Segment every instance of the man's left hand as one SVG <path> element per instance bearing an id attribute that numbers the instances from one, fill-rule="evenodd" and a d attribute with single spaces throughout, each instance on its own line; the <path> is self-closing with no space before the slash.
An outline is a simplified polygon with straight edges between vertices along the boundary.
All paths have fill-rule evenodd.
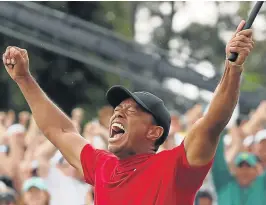
<path id="1" fill-rule="evenodd" d="M 232 52 L 234 52 L 238 53 L 238 56 L 235 62 L 229 62 L 234 65 L 241 66 L 243 65 L 247 57 L 251 51 L 254 45 L 254 43 L 252 39 L 252 30 L 250 29 L 242 30 L 245 24 L 245 21 L 242 20 L 237 28 L 237 29 L 232 38 L 228 43 L 226 47 L 226 56 L 229 57 Z"/>

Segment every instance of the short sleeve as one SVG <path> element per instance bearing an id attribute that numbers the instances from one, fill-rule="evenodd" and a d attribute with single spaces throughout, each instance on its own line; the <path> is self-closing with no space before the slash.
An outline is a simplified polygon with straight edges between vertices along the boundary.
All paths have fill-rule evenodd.
<path id="1" fill-rule="evenodd" d="M 193 189 L 198 190 L 201 186 L 209 171 L 213 163 L 213 159 L 207 164 L 203 166 L 190 166 L 186 156 L 186 154 L 184 146 L 184 141 L 183 141 L 180 146 L 177 147 L 172 150 L 171 149 L 173 155 L 175 155 L 176 162 L 176 170 L 177 186 L 179 186 L 183 189 Z"/>
<path id="2" fill-rule="evenodd" d="M 83 147 L 83 148 L 80 155 L 80 159 L 83 171 L 85 182 L 89 184 L 94 185 L 95 180 L 95 176 L 97 168 L 101 163 L 100 162 L 105 160 L 109 158 L 109 156 L 106 151 L 93 148 L 90 144 L 88 144 Z"/>

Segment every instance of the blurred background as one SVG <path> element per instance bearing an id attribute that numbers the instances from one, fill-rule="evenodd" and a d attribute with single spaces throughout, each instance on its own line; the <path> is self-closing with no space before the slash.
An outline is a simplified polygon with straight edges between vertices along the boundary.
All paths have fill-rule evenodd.
<path id="1" fill-rule="evenodd" d="M 97 148 L 106 149 L 107 129 L 109 119 L 113 111 L 107 104 L 104 96 L 108 88 L 115 84 L 121 84 L 134 91 L 145 90 L 153 93 L 162 98 L 172 114 L 172 124 L 169 139 L 161 146 L 160 151 L 179 145 L 191 125 L 204 114 L 224 70 L 225 46 L 241 20 L 246 19 L 255 2 L 204 2 L 200 1 L 180 2 L 176 1 L 146 2 L 111 2 L 107 1 L 89 2 L 54 1 L 40 2 L 0 2 L 0 49 L 3 54 L 7 46 L 13 45 L 27 49 L 29 54 L 31 71 L 40 85 L 52 100 L 68 114 L 84 136 Z M 28 106 L 16 84 L 12 82 L 4 69 L 0 69 L 0 164 L 0 205 L 25 204 L 23 205 L 93 204 L 93 188 L 83 183 L 82 179 L 55 148 L 49 143 L 38 129 L 32 117 Z M 255 48 L 245 64 L 245 72 L 242 78 L 240 99 L 233 116 L 222 136 L 213 168 L 204 183 L 194 202 L 198 205 L 225 204 L 240 205 L 244 201 L 248 204 L 266 204 L 266 180 L 263 172 L 266 167 L 265 127 L 266 115 L 266 68 L 266 40 L 266 7 L 263 6 L 253 25 L 255 44 Z M 248 194 L 244 194 L 238 186 L 248 188 Z M 236 189 L 238 194 L 231 195 Z M 253 188 L 258 195 L 254 195 Z"/>

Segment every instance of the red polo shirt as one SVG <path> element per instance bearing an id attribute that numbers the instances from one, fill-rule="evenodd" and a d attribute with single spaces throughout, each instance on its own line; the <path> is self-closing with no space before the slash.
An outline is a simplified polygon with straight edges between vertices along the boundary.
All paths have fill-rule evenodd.
<path id="1" fill-rule="evenodd" d="M 163 151 L 157 154 L 146 154 L 136 155 L 120 161 L 116 156 L 106 151 L 95 149 L 89 144 L 84 147 L 81 153 L 81 162 L 83 169 L 85 181 L 95 187 L 95 205 L 192 205 L 196 194 L 208 172 L 213 162 L 211 162 L 205 166 L 199 167 L 190 167 L 187 160 L 183 142 L 181 145 L 171 150 Z"/>

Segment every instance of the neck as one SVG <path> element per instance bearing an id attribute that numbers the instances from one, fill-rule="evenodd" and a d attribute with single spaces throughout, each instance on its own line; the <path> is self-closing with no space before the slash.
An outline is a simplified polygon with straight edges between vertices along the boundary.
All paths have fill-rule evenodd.
<path id="1" fill-rule="evenodd" d="M 117 153 L 113 153 L 120 159 L 118 160 L 122 160 L 135 156 L 140 155 L 144 155 L 148 154 L 147 155 L 151 154 L 155 154 L 157 153 L 153 150 L 147 150 L 143 151 L 133 152 Z"/>

